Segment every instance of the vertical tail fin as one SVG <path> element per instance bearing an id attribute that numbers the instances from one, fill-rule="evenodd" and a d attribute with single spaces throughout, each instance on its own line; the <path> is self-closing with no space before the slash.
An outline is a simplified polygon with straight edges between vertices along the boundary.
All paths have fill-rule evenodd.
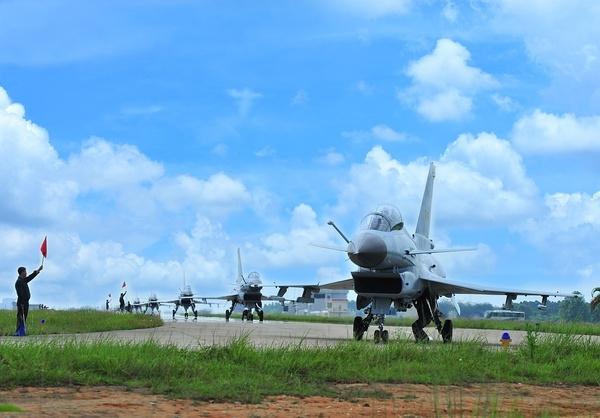
<path id="1" fill-rule="evenodd" d="M 433 184 L 435 176 L 435 166 L 432 162 L 430 166 L 422 202 L 415 234 L 429 239 L 431 217 L 432 198 L 433 188 Z"/>
<path id="2" fill-rule="evenodd" d="M 238 281 L 241 283 L 246 283 L 246 282 L 243 276 L 242 265 L 240 251 L 239 247 L 237 250 L 238 265 L 238 269 L 237 280 Z"/>

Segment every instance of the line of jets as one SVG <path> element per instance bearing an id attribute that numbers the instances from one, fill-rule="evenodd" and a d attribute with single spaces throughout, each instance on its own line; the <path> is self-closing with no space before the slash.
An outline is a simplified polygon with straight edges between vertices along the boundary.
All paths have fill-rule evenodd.
<path id="1" fill-rule="evenodd" d="M 516 296 L 541 296 L 540 309 L 545 309 L 549 296 L 576 297 L 577 293 L 564 293 L 547 291 L 500 288 L 463 283 L 448 279 L 442 266 L 433 254 L 476 250 L 473 248 L 447 248 L 437 249 L 429 235 L 430 231 L 435 166 L 432 162 L 429 169 L 415 233 L 408 232 L 401 214 L 397 208 L 391 205 L 383 205 L 366 215 L 357 234 L 349 239 L 332 221 L 328 222 L 345 242 L 345 248 L 314 244 L 332 250 L 344 252 L 358 268 L 351 272 L 351 278 L 326 284 L 313 283 L 289 285 L 274 285 L 279 290 L 276 296 L 265 296 L 262 292 L 263 286 L 257 272 L 250 273 L 247 278 L 243 277 L 240 253 L 238 248 L 238 288 L 236 293 L 224 296 L 195 298 L 189 286 L 183 288 L 178 299 L 167 301 L 158 301 L 155 295 L 142 305 L 154 311 L 162 303 L 174 304 L 173 317 L 181 305 L 187 318 L 189 308 L 197 318 L 196 303 L 209 303 L 208 300 L 225 300 L 231 302 L 231 307 L 224 312 L 227 322 L 237 305 L 244 306 L 242 318 L 252 322 L 255 313 L 259 320 L 263 320 L 262 302 L 266 300 L 285 302 L 284 296 L 289 288 L 301 288 L 303 294 L 293 302 L 312 303 L 314 294 L 324 290 L 353 290 L 357 295 L 357 309 L 362 310 L 365 315 L 355 316 L 353 324 L 353 336 L 360 341 L 373 323 L 376 328 L 372 336 L 375 343 L 386 343 L 390 336 L 385 327 L 385 315 L 393 305 L 399 312 L 414 307 L 418 317 L 411 326 L 416 342 L 430 340 L 424 328 L 433 321 L 444 342 L 452 342 L 453 326 L 451 319 L 444 320 L 438 306 L 438 299 L 443 296 L 451 298 L 459 315 L 460 310 L 454 298 L 456 294 L 501 295 L 507 297 L 503 309 L 511 310 Z"/>

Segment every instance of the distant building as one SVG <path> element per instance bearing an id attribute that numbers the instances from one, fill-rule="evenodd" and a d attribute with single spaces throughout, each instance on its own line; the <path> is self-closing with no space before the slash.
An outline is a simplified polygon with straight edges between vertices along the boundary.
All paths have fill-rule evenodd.
<path id="1" fill-rule="evenodd" d="M 344 290 L 329 290 L 313 294 L 314 302 L 310 304 L 292 304 L 288 309 L 288 313 L 305 314 L 322 314 L 332 316 L 344 316 L 349 315 L 347 294 L 348 296 L 348 291 Z"/>
<path id="2" fill-rule="evenodd" d="M 17 310 L 17 305 L 15 300 L 11 298 L 4 298 L 0 304 L 0 309 Z M 29 310 L 33 310 L 48 309 L 48 307 L 43 304 L 30 303 L 29 308 Z"/>

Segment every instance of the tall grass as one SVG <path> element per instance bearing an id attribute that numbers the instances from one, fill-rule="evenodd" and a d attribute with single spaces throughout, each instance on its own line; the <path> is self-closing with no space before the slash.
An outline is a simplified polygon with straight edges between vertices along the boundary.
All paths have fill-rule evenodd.
<path id="1" fill-rule="evenodd" d="M 64 311 L 50 310 L 30 311 L 27 320 L 27 335 L 53 334 L 60 333 L 81 333 L 156 327 L 162 325 L 163 321 L 157 316 L 137 314 L 122 314 L 118 313 L 83 309 L 85 310 L 68 310 Z M 16 324 L 16 311 L 8 310 L 0 310 L 0 335 L 11 335 L 15 332 Z"/>
<path id="2" fill-rule="evenodd" d="M 266 396 L 284 394 L 301 396 L 314 395 L 343 396 L 345 391 L 334 383 L 369 383 L 374 382 L 440 384 L 463 384 L 489 382 L 515 382 L 539 384 L 573 384 L 600 385 L 600 346 L 591 342 L 588 337 L 574 337 L 567 334 L 532 339 L 533 350 L 525 344 L 511 351 L 490 349 L 477 342 L 445 344 L 418 344 L 402 338 L 384 346 L 363 342 L 350 342 L 323 348 L 313 348 L 300 345 L 257 348 L 249 344 L 247 338 L 239 338 L 222 347 L 206 347 L 195 350 L 180 349 L 172 345 L 161 346 L 151 341 L 143 343 L 96 342 L 84 343 L 73 340 L 57 342 L 46 341 L 20 345 L 7 342 L 0 344 L 0 387 L 66 385 L 124 385 L 131 388 L 146 387 L 157 393 L 190 398 L 258 402 Z"/>
<path id="3" fill-rule="evenodd" d="M 507 321 L 476 319 L 466 319 L 458 318 L 453 320 L 454 326 L 458 328 L 487 329 L 519 330 L 526 331 L 533 328 L 540 332 L 551 333 L 577 334 L 588 335 L 600 335 L 600 324 L 591 323 L 558 321 L 554 322 L 518 321 Z M 315 315 L 297 315 L 281 313 L 265 313 L 265 320 L 271 320 L 297 322 L 331 323 L 340 324 L 352 324 L 353 318 L 348 316 L 336 317 L 330 317 Z M 400 318 L 387 316 L 385 321 L 386 325 L 393 326 L 409 326 L 414 322 L 415 318 Z M 219 314 L 211 314 L 208 316 L 224 316 Z"/>

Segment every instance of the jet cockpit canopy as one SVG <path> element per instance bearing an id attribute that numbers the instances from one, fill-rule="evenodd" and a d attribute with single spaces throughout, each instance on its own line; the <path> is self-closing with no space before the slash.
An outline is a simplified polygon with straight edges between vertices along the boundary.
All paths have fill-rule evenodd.
<path id="1" fill-rule="evenodd" d="M 402 229 L 404 225 L 401 213 L 395 206 L 387 204 L 385 205 L 381 205 L 373 212 L 371 212 L 364 217 L 361 223 L 361 230 L 374 230 L 386 232 Z"/>
<path id="2" fill-rule="evenodd" d="M 181 293 L 183 297 L 184 296 L 188 297 L 193 296 L 193 293 L 190 285 L 185 285 Z"/>
<path id="3" fill-rule="evenodd" d="M 253 271 L 248 274 L 246 280 L 247 284 L 256 286 L 260 286 L 262 283 L 260 275 L 258 272 Z"/>

